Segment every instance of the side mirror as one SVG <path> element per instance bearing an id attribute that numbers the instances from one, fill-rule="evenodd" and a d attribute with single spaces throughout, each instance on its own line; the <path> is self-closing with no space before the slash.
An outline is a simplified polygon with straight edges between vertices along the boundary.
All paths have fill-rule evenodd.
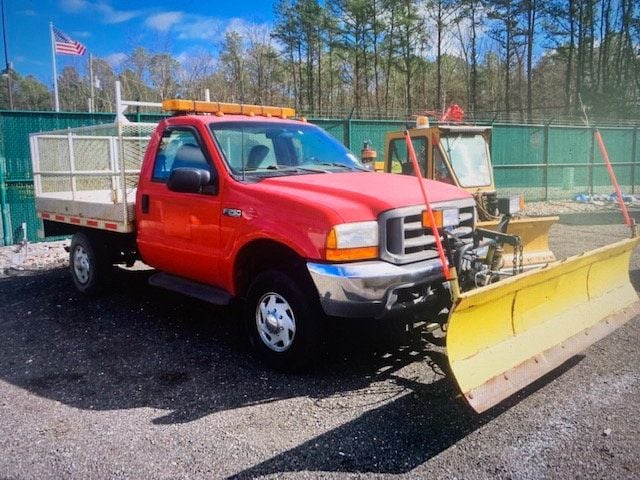
<path id="1" fill-rule="evenodd" d="M 210 187 L 213 182 L 211 173 L 207 170 L 195 168 L 177 168 L 171 171 L 169 178 L 167 182 L 167 186 L 171 191 L 183 193 L 201 193 L 205 187 Z M 207 193 L 212 193 L 209 188 L 207 188 Z"/>

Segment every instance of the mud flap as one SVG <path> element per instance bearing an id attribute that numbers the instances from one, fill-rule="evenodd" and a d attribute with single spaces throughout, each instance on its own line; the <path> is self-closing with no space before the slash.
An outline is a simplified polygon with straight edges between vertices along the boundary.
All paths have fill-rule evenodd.
<path id="1" fill-rule="evenodd" d="M 549 231 L 552 225 L 559 221 L 559 217 L 555 216 L 543 217 L 515 218 L 510 220 L 507 233 L 517 235 L 521 237 L 523 248 L 523 266 L 539 265 L 555 261 L 556 259 L 549 247 Z M 503 256 L 505 268 L 511 268 L 513 264 L 513 247 L 506 245 L 504 247 L 505 251 Z M 492 230 L 496 230 L 498 225 L 498 221 L 485 221 L 483 222 L 478 222 L 478 227 Z"/>
<path id="2" fill-rule="evenodd" d="M 631 253 L 639 239 L 633 238 L 562 260 L 482 288 L 460 294 L 450 313 L 446 341 L 451 370 L 462 392 L 473 409 L 479 412 L 484 411 L 536 380 L 611 332 L 640 313 L 640 300 L 630 281 L 628 273 Z"/>

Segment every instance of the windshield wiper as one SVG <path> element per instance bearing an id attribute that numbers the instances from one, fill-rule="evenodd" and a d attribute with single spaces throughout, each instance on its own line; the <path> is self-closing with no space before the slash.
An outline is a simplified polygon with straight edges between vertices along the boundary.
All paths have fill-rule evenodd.
<path id="1" fill-rule="evenodd" d="M 337 162 L 321 162 L 323 163 L 318 163 L 318 165 L 322 165 L 336 167 L 343 168 L 351 170 L 370 171 L 369 169 L 355 165 L 351 166 L 347 165 Z"/>
<path id="2" fill-rule="evenodd" d="M 243 171 L 246 173 L 262 177 L 266 176 L 309 173 L 328 173 L 327 169 L 321 169 L 296 166 L 280 166 L 272 164 L 266 167 L 257 169 L 250 169 Z"/>
<path id="3" fill-rule="evenodd" d="M 307 172 L 322 173 L 326 173 L 326 170 L 309 167 L 299 166 L 280 166 L 273 164 L 264 168 L 270 170 L 275 170 L 279 172 Z"/>
<path id="4" fill-rule="evenodd" d="M 299 170 L 307 172 L 318 173 L 330 173 L 329 171 L 325 169 L 308 167 L 299 166 L 297 167 L 292 167 Z"/>

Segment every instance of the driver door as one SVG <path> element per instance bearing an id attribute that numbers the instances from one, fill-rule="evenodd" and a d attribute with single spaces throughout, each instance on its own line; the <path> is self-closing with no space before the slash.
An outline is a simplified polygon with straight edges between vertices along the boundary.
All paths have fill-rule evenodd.
<path id="1" fill-rule="evenodd" d="M 215 169 L 196 129 L 192 127 L 169 127 L 164 132 L 155 159 L 152 179 L 142 201 L 141 225 L 139 231 L 139 245 L 145 261 L 163 271 L 211 285 L 218 284 L 221 209 L 218 188 L 214 185 L 204 188 L 202 193 L 192 193 L 174 192 L 167 187 L 167 181 L 172 170 L 180 167 L 205 169 L 209 171 L 212 179 L 218 179 Z"/>

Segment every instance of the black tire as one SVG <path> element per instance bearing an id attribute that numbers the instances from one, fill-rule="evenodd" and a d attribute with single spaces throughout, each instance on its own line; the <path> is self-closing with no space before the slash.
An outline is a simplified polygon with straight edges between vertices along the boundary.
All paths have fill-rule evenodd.
<path id="1" fill-rule="evenodd" d="M 76 233 L 73 236 L 69 253 L 69 266 L 74 284 L 77 290 L 84 294 L 93 295 L 103 291 L 108 283 L 112 267 L 105 246 L 85 233 Z"/>
<path id="2" fill-rule="evenodd" d="M 441 312 L 438 316 L 438 323 L 440 323 L 441 327 L 431 332 L 427 332 L 424 336 L 427 341 L 432 344 L 438 346 L 442 347 L 446 347 L 446 333 L 445 326 L 448 320 L 448 309 Z"/>
<path id="3" fill-rule="evenodd" d="M 436 346 L 442 347 L 446 347 L 446 335 L 440 330 L 433 332 L 429 332 L 425 334 L 425 339 L 430 343 Z"/>
<path id="4" fill-rule="evenodd" d="M 317 295 L 307 279 L 301 274 L 296 274 L 290 269 L 270 269 L 259 274 L 250 285 L 246 298 L 244 312 L 244 321 L 250 343 L 254 351 L 266 364 L 275 369 L 287 371 L 299 371 L 306 368 L 318 355 L 322 341 L 323 316 Z"/>

